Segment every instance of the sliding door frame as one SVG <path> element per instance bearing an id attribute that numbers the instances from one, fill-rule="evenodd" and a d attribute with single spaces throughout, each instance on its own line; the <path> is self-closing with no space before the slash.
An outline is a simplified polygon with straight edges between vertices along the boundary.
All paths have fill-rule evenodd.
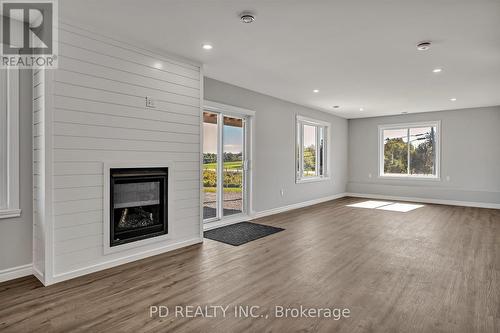
<path id="1" fill-rule="evenodd" d="M 223 173 L 224 163 L 224 153 L 223 149 L 224 145 L 224 139 L 223 135 L 224 125 L 224 115 L 221 113 L 217 113 L 217 165 L 216 176 L 217 180 L 216 193 L 216 215 L 215 219 L 206 222 L 222 220 L 223 216 L 223 200 L 224 196 L 223 189 L 224 177 Z"/>
<path id="2" fill-rule="evenodd" d="M 217 114 L 218 135 L 217 150 L 218 148 L 217 161 L 217 192 L 216 197 L 217 202 L 216 217 L 205 219 L 201 215 L 201 219 L 205 230 L 224 225 L 232 224 L 242 221 L 247 220 L 252 213 L 253 171 L 252 165 L 253 163 L 253 142 L 254 138 L 253 131 L 253 124 L 255 115 L 255 111 L 205 100 L 204 102 L 203 111 L 211 112 Z M 242 213 L 227 216 L 223 216 L 223 137 L 224 116 L 241 118 L 243 122 L 243 159 L 242 208 Z M 201 178 L 201 192 L 203 196 L 203 178 Z M 201 204 L 204 201 L 202 196 Z"/>

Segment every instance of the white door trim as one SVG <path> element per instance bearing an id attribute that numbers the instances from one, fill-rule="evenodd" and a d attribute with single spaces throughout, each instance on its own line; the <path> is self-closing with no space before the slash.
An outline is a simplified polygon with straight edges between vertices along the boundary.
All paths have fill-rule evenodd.
<path id="1" fill-rule="evenodd" d="M 206 223 L 203 223 L 203 214 L 201 217 L 202 222 L 205 230 L 217 225 L 227 224 L 235 220 L 248 220 L 253 210 L 253 183 L 254 173 L 253 175 L 254 142 L 253 127 L 255 119 L 255 111 L 231 105 L 205 100 L 204 102 L 203 111 L 208 111 L 218 114 L 218 124 L 222 124 L 222 116 L 233 116 L 243 118 L 245 123 L 244 130 L 245 130 L 244 137 L 244 169 L 246 169 L 246 177 L 244 177 L 244 189 L 243 198 L 244 212 L 241 214 L 236 214 L 227 218 L 221 217 L 221 207 L 218 207 L 217 219 Z M 219 152 L 222 152 L 222 126 L 219 126 L 218 145 Z M 222 205 L 222 193 L 218 193 L 218 202 L 220 206 Z M 203 176 L 200 180 L 203 196 Z M 221 163 L 218 163 L 218 167 L 222 168 Z M 203 205 L 203 198 L 200 203 Z M 223 180 L 218 178 L 218 182 Z"/>
<path id="2" fill-rule="evenodd" d="M 255 111 L 231 105 L 225 104 L 220 103 L 208 100 L 204 100 L 204 104 L 203 109 L 207 111 L 211 111 L 214 112 L 240 116 L 244 115 L 245 116 L 255 116 Z"/>

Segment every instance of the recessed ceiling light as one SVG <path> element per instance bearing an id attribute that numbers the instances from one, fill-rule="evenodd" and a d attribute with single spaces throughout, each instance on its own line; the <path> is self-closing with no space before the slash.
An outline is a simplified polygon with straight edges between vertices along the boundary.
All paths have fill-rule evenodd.
<path id="1" fill-rule="evenodd" d="M 431 45 L 431 42 L 427 41 L 423 41 L 423 42 L 418 43 L 416 47 L 417 47 L 417 50 L 421 51 L 425 51 L 429 49 L 430 49 Z"/>
<path id="2" fill-rule="evenodd" d="M 209 50 L 213 49 L 213 46 L 210 44 L 209 44 L 206 43 L 202 45 L 202 48 L 205 50 Z"/>
<path id="3" fill-rule="evenodd" d="M 335 106 L 332 107 L 336 109 L 337 109 L 341 107 L 339 105 L 335 105 Z"/>
<path id="4" fill-rule="evenodd" d="M 450 101 L 456 101 L 458 99 L 456 98 L 450 98 Z"/>
<path id="5" fill-rule="evenodd" d="M 314 89 L 313 92 L 315 93 L 319 93 L 319 90 L 318 89 Z"/>
<path id="6" fill-rule="evenodd" d="M 359 111 L 364 111 L 364 108 L 360 108 Z"/>
<path id="7" fill-rule="evenodd" d="M 442 68 L 435 68 L 434 70 L 433 68 L 433 73 L 438 73 L 442 72 Z"/>
<path id="8" fill-rule="evenodd" d="M 156 62 L 153 64 L 153 68 L 154 67 L 157 69 L 161 69 L 163 68 L 163 64 L 160 62 Z"/>

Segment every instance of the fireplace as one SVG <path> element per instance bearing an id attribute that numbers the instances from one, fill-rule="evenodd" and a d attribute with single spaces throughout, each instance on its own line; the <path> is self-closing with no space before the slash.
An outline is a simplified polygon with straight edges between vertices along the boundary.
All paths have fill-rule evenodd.
<path id="1" fill-rule="evenodd" d="M 168 208 L 167 204 L 168 168 L 110 168 L 110 247 L 115 246 L 149 238 L 167 234 L 168 230 Z"/>

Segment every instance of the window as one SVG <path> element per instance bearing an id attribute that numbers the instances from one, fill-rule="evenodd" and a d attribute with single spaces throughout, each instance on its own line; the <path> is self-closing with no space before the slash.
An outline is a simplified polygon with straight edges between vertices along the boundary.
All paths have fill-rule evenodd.
<path id="1" fill-rule="evenodd" d="M 13 69 L 0 69 L 0 218 L 6 218 L 20 216 L 19 201 L 19 138 L 18 100 L 18 71 Z"/>
<path id="2" fill-rule="evenodd" d="M 400 124 L 379 126 L 379 154 L 380 176 L 395 177 L 424 178 L 439 179 L 439 152 L 440 122 L 427 122 L 426 123 Z"/>
<path id="3" fill-rule="evenodd" d="M 296 141 L 296 183 L 303 182 L 320 180 L 328 178 L 327 159 L 327 148 L 329 128 L 329 124 L 324 122 L 300 116 L 297 116 Z"/>

